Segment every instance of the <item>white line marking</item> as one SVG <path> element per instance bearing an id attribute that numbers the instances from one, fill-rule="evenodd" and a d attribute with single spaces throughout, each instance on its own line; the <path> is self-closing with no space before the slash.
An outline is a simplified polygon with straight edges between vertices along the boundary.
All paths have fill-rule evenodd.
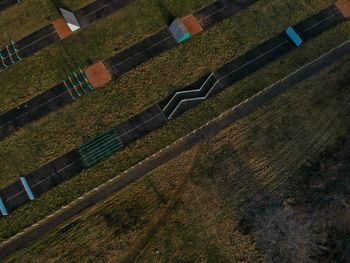
<path id="1" fill-rule="evenodd" d="M 171 38 L 172 38 L 172 35 L 168 35 L 170 36 L 154 44 L 149 47 L 146 48 L 132 56 L 128 57 L 127 59 L 122 61 L 115 65 L 113 66 L 118 66 L 122 64 L 124 64 L 128 61 L 137 56 L 140 54 L 141 54 L 145 51 L 150 49 Z M 119 54 L 114 55 L 116 56 Z M 125 50 L 127 50 L 126 48 Z"/>
<path id="2" fill-rule="evenodd" d="M 23 47 L 17 50 L 20 51 L 21 51 L 26 48 L 33 45 L 34 44 L 40 41 L 45 38 L 49 37 L 51 35 L 57 33 L 55 34 L 59 34 L 55 31 L 52 32 L 40 38 L 35 41 L 30 43 L 30 44 Z"/>

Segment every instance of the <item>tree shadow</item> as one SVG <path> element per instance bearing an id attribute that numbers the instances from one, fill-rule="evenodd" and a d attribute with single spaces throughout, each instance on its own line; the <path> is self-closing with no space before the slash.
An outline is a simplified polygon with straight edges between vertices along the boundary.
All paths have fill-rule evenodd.
<path id="1" fill-rule="evenodd" d="M 176 19 L 176 17 L 169 9 L 161 0 L 158 0 L 157 3 L 157 5 L 162 15 L 164 20 L 166 21 L 167 25 L 169 25 L 173 22 L 172 21 Z"/>
<path id="2" fill-rule="evenodd" d="M 52 4 L 54 5 L 57 10 L 59 10 L 59 8 L 61 8 L 71 11 L 69 7 L 61 2 L 61 0 L 52 0 Z"/>
<path id="3" fill-rule="evenodd" d="M 243 160 L 233 145 L 229 144 L 223 144 L 220 148 L 207 162 L 210 167 L 206 172 L 208 174 L 212 174 L 217 188 L 219 189 L 219 192 L 229 207 L 233 210 L 238 221 L 238 229 L 242 234 L 247 235 L 252 233 L 256 216 L 260 214 L 268 208 L 280 206 L 281 201 L 259 181 L 259 176 L 250 165 Z"/>

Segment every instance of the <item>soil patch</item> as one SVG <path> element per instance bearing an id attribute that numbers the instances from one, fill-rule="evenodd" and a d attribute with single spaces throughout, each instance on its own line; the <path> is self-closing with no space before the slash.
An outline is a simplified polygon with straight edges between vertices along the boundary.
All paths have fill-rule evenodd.
<path id="1" fill-rule="evenodd" d="M 112 76 L 111 74 L 102 62 L 99 62 L 85 69 L 86 74 L 88 79 L 90 83 L 94 88 L 98 88 L 104 86 L 104 85 L 112 80 Z"/>

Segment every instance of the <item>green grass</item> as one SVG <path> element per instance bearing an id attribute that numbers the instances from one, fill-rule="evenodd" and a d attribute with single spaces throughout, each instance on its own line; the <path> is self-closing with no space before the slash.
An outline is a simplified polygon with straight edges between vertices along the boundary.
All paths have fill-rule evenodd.
<path id="1" fill-rule="evenodd" d="M 3 42 L 7 42 L 11 40 L 16 41 L 29 34 L 34 32 L 44 26 L 48 24 L 60 15 L 58 13 L 55 9 L 51 2 L 46 0 L 27 0 L 19 4 L 14 5 L 6 10 L 1 12 L 0 19 L 0 42 L 2 47 Z"/>
<path id="2" fill-rule="evenodd" d="M 4 186 L 17 179 L 20 173 L 24 174 L 33 170 L 77 146 L 85 140 L 129 117 L 183 85 L 192 81 L 205 72 L 218 66 L 255 46 L 260 42 L 283 30 L 287 26 L 331 4 L 323 1 L 276 1 L 262 1 L 233 18 L 228 19 L 190 41 L 170 51 L 130 72 L 117 81 L 98 91 L 83 98 L 70 106 L 58 111 L 23 129 L 1 143 L 1 185 Z M 0 229 L 2 238 L 8 237 L 101 183 L 186 133 L 204 123 L 222 111 L 260 90 L 306 62 L 328 50 L 349 37 L 349 23 L 345 23 L 306 44 L 282 59 L 273 63 L 217 96 L 209 100 L 170 123 L 93 168 L 86 171 L 52 190 L 36 201 L 27 204 L 2 220 Z M 254 24 L 259 25 L 259 30 L 250 26 Z M 271 12 L 276 13 L 276 17 L 270 16 Z M 299 11 L 293 13 L 290 9 Z"/>
<path id="3" fill-rule="evenodd" d="M 93 2 L 95 2 L 95 0 L 78 0 L 80 1 L 74 0 L 59 0 L 61 1 L 54 0 L 50 0 L 53 2 L 57 1 L 58 2 L 62 5 L 62 6 L 74 11 L 86 6 L 87 5 Z"/>
<path id="4" fill-rule="evenodd" d="M 92 137 L 136 113 L 141 111 L 149 105 L 163 98 L 173 91 L 187 84 L 196 79 L 204 73 L 217 67 L 252 48 L 264 40 L 269 38 L 284 28 L 289 24 L 300 20 L 303 16 L 299 13 L 292 19 L 287 16 L 289 5 L 276 0 L 267 5 L 263 2 L 247 11 L 227 20 L 183 45 L 169 51 L 123 76 L 117 81 L 82 98 L 74 103 L 26 127 L 1 143 L 0 156 L 4 157 L 0 161 L 5 164 L 0 169 L 2 176 L 0 186 L 6 185 L 12 180 L 16 179 L 18 174 L 11 163 L 6 164 L 7 156 L 15 156 L 21 173 L 27 173 L 58 156 L 79 145 L 88 137 Z M 268 5 L 272 12 L 279 6 L 279 13 L 285 12 L 278 23 L 268 15 Z M 257 22 L 263 28 L 259 31 L 250 27 L 253 20 L 261 10 L 262 5 L 264 9 Z M 272 79 L 265 78 L 260 79 L 261 85 L 254 92 L 268 84 Z M 248 92 L 247 88 L 238 89 L 238 101 Z M 304 61 L 320 53 L 319 51 L 309 54 L 308 50 L 303 56 Z M 289 71 L 289 65 L 286 65 L 280 76 Z M 294 5 L 300 8 L 308 4 L 299 4 L 302 6 Z M 272 29 L 277 23 L 279 28 Z M 302 57 L 298 57 L 298 65 Z M 273 70 L 281 70 L 279 66 Z M 294 0 L 297 4 L 300 0 Z M 289 60 L 283 59 L 284 63 Z M 199 124 L 199 119 L 195 125 Z M 12 96 L 3 96 L 9 98 Z"/>
<path id="5" fill-rule="evenodd" d="M 1 76 L 0 81 L 1 90 L 0 103 L 0 111 L 6 111 L 52 87 L 62 81 L 68 74 L 80 67 L 84 67 L 91 61 L 97 61 L 108 58 L 113 55 L 118 51 L 158 31 L 166 25 L 166 18 L 158 5 L 159 0 L 138 0 L 133 3 L 105 18 L 100 20 L 68 38 L 56 43 L 19 63 L 8 70 L 0 73 Z M 184 0 L 178 1 L 171 0 L 161 1 L 174 16 L 180 16 L 191 13 L 193 11 L 213 1 L 211 0 L 198 0 L 188 1 Z"/>
<path id="6" fill-rule="evenodd" d="M 153 215 L 158 213 L 161 209 L 163 205 L 159 196 L 153 189 L 152 184 L 156 185 L 157 189 L 165 200 L 169 200 L 173 194 L 174 190 L 179 186 L 184 176 L 178 168 L 178 164 L 183 164 L 187 162 L 191 159 L 191 151 L 177 158 L 175 158 L 173 162 L 161 167 L 136 183 L 132 187 L 132 192 L 128 189 L 123 190 L 113 197 L 101 202 L 102 206 L 93 208 L 90 210 L 96 217 L 93 218 L 88 215 L 82 215 L 78 217 L 72 222 L 64 226 L 53 235 L 51 235 L 45 240 L 53 246 L 58 245 L 69 236 L 71 244 L 74 248 L 65 252 L 58 250 L 51 255 L 51 259 L 59 262 L 74 261 L 80 261 L 80 258 L 89 258 L 95 262 L 106 262 L 107 258 L 108 250 L 112 251 L 116 254 L 120 254 L 133 244 L 132 243 L 145 229 L 152 219 Z M 100 243 L 85 243 L 87 246 L 75 246 L 73 243 L 83 240 L 87 233 L 91 239 L 101 238 L 105 241 L 106 247 Z M 46 261 L 46 255 L 41 256 L 37 255 L 31 259 L 37 262 L 42 262 Z M 35 251 L 45 249 L 46 245 L 42 243 L 35 245 Z M 172 179 L 169 184 L 168 178 L 161 176 L 167 172 Z M 80 232 L 82 226 L 85 229 L 86 233 Z M 21 258 L 27 262 L 32 260 Z M 87 247 L 91 249 L 86 250 Z"/>
<path id="7" fill-rule="evenodd" d="M 7 42 L 11 40 L 16 41 L 32 33 L 46 25 L 50 24 L 51 22 L 60 17 L 60 13 L 56 8 L 53 0 L 26 0 L 21 2 L 21 4 L 17 4 L 1 12 L 0 25 L 0 43 Z M 62 0 L 61 3 L 69 9 L 74 11 L 94 1 L 95 0 Z"/>
<path id="8" fill-rule="evenodd" d="M 197 262 L 236 262 L 244 260 L 248 262 L 257 262 L 260 255 L 256 250 L 254 240 L 248 235 L 243 235 L 239 230 L 239 221 L 246 216 L 257 203 L 262 207 L 276 201 L 282 201 L 294 195 L 293 182 L 300 179 L 297 174 L 305 163 L 314 159 L 328 147 L 332 145 L 348 130 L 350 115 L 350 93 L 347 78 L 350 67 L 348 63 L 349 55 L 329 68 L 310 78 L 256 111 L 238 121 L 209 140 L 205 142 L 191 174 L 187 176 L 188 183 L 183 190 L 178 204 L 162 226 L 139 253 L 134 262 L 173 262 L 178 261 Z M 131 249 L 150 223 L 152 218 L 158 215 L 160 201 L 147 185 L 147 178 L 151 178 L 162 194 L 169 198 L 169 189 L 174 190 L 182 175 L 178 167 L 183 167 L 191 158 L 191 152 L 187 152 L 160 167 L 130 186 L 84 212 L 21 251 L 11 256 L 8 260 L 31 262 L 46 262 L 49 258 L 54 262 L 77 261 L 82 259 L 97 262 L 116 262 Z M 110 224 L 106 222 L 106 215 L 111 213 L 115 215 L 107 218 L 122 218 L 116 223 Z M 113 163 L 106 170 L 113 168 Z M 126 222 L 122 227 L 119 222 Z"/>

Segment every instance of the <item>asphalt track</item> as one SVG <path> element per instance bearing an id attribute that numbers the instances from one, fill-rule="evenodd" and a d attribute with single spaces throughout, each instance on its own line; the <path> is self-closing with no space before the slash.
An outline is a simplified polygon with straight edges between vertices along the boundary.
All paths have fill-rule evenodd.
<path id="1" fill-rule="evenodd" d="M 111 14 L 117 10 L 120 9 L 133 2 L 135 2 L 135 0 L 98 0 L 76 11 L 75 14 L 80 25 L 82 29 L 83 28 L 96 21 Z"/>
<path id="2" fill-rule="evenodd" d="M 19 54 L 22 59 L 28 57 L 42 49 L 60 40 L 60 38 L 53 25 L 51 24 L 50 24 L 36 31 L 30 35 L 16 42 L 16 46 L 19 51 Z"/>
<path id="3" fill-rule="evenodd" d="M 62 88 L 60 84 L 56 86 L 11 110 L 0 115 L 0 139 L 1 141 L 20 128 L 64 106 L 74 102 L 66 89 Z M 122 51 L 104 62 L 113 74 L 113 77 L 116 78 L 143 63 L 159 55 L 163 52 L 173 47 L 177 44 L 167 28 L 166 28 Z M 197 12 L 199 17 L 209 20 L 211 15 L 216 18 L 210 22 L 210 26 L 216 22 L 233 15 L 257 1 L 258 0 L 241 0 L 236 2 L 228 1 L 218 1 L 209 6 Z M 35 39 L 42 39 L 42 45 L 55 42 L 58 36 L 51 25 L 35 33 Z M 32 42 L 31 38 L 25 38 L 16 44 L 20 52 L 20 56 L 24 56 L 36 50 L 37 45 Z"/>
<path id="4" fill-rule="evenodd" d="M 193 15 L 200 23 L 203 29 L 206 29 L 232 15 L 237 13 L 241 10 L 245 9 L 256 2 L 258 0 L 239 0 L 235 1 L 229 0 L 221 0 L 223 1 L 218 1 L 197 11 Z"/>
<path id="5" fill-rule="evenodd" d="M 267 41 L 256 48 L 230 62 L 213 72 L 215 78 L 216 90 L 210 93 L 211 96 L 220 91 L 231 86 L 234 83 L 244 78 L 253 72 L 271 62 L 281 57 L 290 51 L 296 48 L 292 41 L 283 33 Z M 169 117 L 167 111 L 163 109 L 173 98 L 174 94 L 159 103 L 154 105 L 145 111 L 116 126 L 117 133 L 124 146 L 127 146 L 145 135 L 162 126 L 168 121 Z M 88 168 L 83 165 L 80 157 L 77 155 L 73 158 L 67 154 L 34 171 L 25 177 L 39 177 L 43 179 L 35 183 L 34 195 L 38 196 L 54 187 L 60 181 L 59 177 L 65 178 L 69 178 L 77 174 L 83 169 Z M 318 35 L 341 22 L 345 19 L 334 6 L 332 6 L 312 16 L 297 24 L 294 28 L 300 35 L 306 41 Z M 0 195 L 9 211 L 14 210 L 28 201 L 28 198 L 23 194 L 24 190 L 20 183 L 16 182 L 0 191 Z M 191 108 L 199 104 L 203 100 L 197 100 L 183 105 L 178 109 L 174 117 Z M 187 87 L 183 90 L 191 90 L 200 88 L 208 77 L 207 75 Z M 29 183 L 32 189 L 34 185 Z M 40 185 L 45 183 L 45 187 Z M 41 189 L 39 192 L 35 189 Z M 178 104 L 182 101 L 177 101 Z"/>
<path id="6" fill-rule="evenodd" d="M 74 12 L 81 27 L 84 28 L 96 21 L 111 14 L 116 11 L 137 0 L 98 0 Z M 19 56 L 23 59 L 32 55 L 44 48 L 60 40 L 60 38 L 53 25 L 50 24 L 23 38 L 23 39 L 16 41 L 16 46 L 19 51 Z M 7 0 L 0 3 L 0 12 L 2 6 L 17 3 L 17 0 Z M 0 71 L 7 69 L 0 66 Z"/>
<path id="7" fill-rule="evenodd" d="M 4 0 L 0 1 L 0 12 L 3 11 L 8 8 L 14 5 L 19 3 L 18 0 Z"/>
<path id="8" fill-rule="evenodd" d="M 27 229 L 21 234 L 10 240 L 6 241 L 0 245 L 0 258 L 3 259 L 12 253 L 52 230 L 67 220 L 71 218 L 117 191 L 138 179 L 152 170 L 168 161 L 202 141 L 210 138 L 236 121 L 262 106 L 301 82 L 331 65 L 339 59 L 350 54 L 350 41 L 347 41 L 315 60 L 305 65 L 278 82 L 268 87 L 204 125 L 198 129 L 183 137 L 172 144 L 126 171 L 121 175 L 119 175 L 74 201 L 61 210 L 35 226 Z"/>
<path id="9" fill-rule="evenodd" d="M 177 45 L 175 40 L 167 28 L 166 28 L 147 38 L 127 49 L 106 60 L 105 63 L 112 71 L 116 78 L 117 77 L 126 72 L 159 55 L 165 51 Z M 227 18 L 236 14 L 240 11 L 246 9 L 258 0 L 242 0 L 234 1 L 221 0 L 223 1 L 218 1 L 197 11 L 194 15 L 201 25 L 204 30 Z"/>
<path id="10" fill-rule="evenodd" d="M 254 3 L 259 0 L 237 0 L 236 2 L 232 2 L 232 0 L 218 0 L 218 1 L 209 6 L 203 8 L 196 12 L 195 17 L 197 16 L 203 24 L 204 29 L 232 15 Z M 74 12 L 81 27 L 84 28 L 98 20 L 109 15 L 135 1 L 136 0 L 98 0 Z M 19 56 L 23 59 L 32 55 L 44 48 L 60 40 L 58 33 L 55 30 L 52 24 L 42 28 L 15 43 L 19 51 Z M 1 3 L 8 4 L 18 0 L 8 0 L 0 3 L 1 8 Z M 7 69 L 0 66 L 0 71 Z"/>
<path id="11" fill-rule="evenodd" d="M 111 69 L 115 79 L 116 78 L 150 59 L 159 55 L 165 51 L 177 45 L 177 43 L 170 32 L 167 28 L 166 28 L 153 35 L 139 42 L 133 46 L 127 49 L 122 51 L 114 56 L 106 60 L 105 63 L 109 69 Z"/>
<path id="12" fill-rule="evenodd" d="M 252 50 L 235 59 L 216 70 L 211 74 L 215 77 L 211 81 L 211 85 L 212 89 L 204 89 L 204 93 L 207 90 L 211 94 L 194 92 L 190 93 L 188 91 L 199 90 L 209 76 L 207 73 L 201 80 L 176 92 L 158 104 L 163 110 L 168 119 L 171 115 L 166 106 L 171 100 L 173 104 L 170 108 L 174 109 L 181 101 L 172 101 L 178 92 L 187 91 L 187 93 L 185 99 L 194 98 L 206 98 L 212 96 L 220 91 L 229 87 L 238 81 L 243 79 L 252 73 L 297 48 L 284 32 L 263 43 Z M 316 14 L 293 26 L 295 30 L 305 42 L 335 26 L 345 20 L 336 7 L 332 6 Z M 173 118 L 193 107 L 199 104 L 203 100 L 200 99 L 196 100 L 192 100 L 182 104 L 172 116 Z"/>
<path id="13" fill-rule="evenodd" d="M 38 119 L 44 116 L 49 112 L 51 112 L 73 101 L 72 97 L 69 94 L 63 83 L 57 85 L 53 88 L 43 93 L 39 96 L 35 97 L 29 101 L 24 103 L 13 109 L 1 115 L 0 116 L 0 139 L 4 139 L 15 131 L 32 121 L 32 119 Z"/>

